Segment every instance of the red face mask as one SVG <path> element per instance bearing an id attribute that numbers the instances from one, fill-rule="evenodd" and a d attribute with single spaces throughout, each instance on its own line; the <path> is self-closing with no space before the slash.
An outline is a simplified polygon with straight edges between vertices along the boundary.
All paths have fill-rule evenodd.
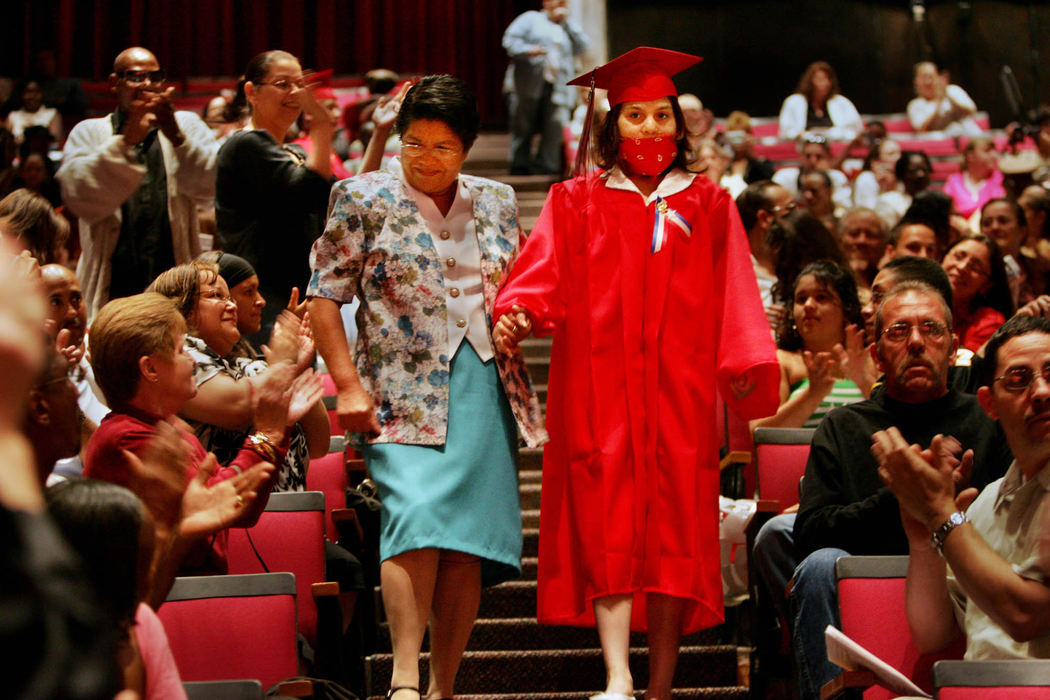
<path id="1" fill-rule="evenodd" d="M 677 154 L 677 143 L 673 138 L 665 137 L 655 137 L 639 139 L 620 139 L 619 150 L 621 162 L 626 170 L 636 175 L 655 176 L 665 171 L 673 162 Z"/>

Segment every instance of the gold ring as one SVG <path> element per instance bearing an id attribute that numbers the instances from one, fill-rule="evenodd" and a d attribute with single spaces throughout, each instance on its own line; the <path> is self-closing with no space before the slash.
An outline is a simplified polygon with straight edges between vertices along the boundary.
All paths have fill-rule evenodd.
<path id="1" fill-rule="evenodd" d="M 237 504 L 238 506 L 242 506 L 244 504 L 244 500 L 242 496 L 238 493 L 236 500 L 237 500 Z"/>

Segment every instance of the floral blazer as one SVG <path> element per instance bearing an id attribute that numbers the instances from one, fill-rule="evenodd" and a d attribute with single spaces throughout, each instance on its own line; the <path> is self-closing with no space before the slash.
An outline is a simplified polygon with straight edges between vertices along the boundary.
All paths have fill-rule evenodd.
<path id="1" fill-rule="evenodd" d="M 355 363 L 362 383 L 375 402 L 382 433 L 371 442 L 444 445 L 447 427 L 450 365 L 443 271 L 430 232 L 398 174 L 383 170 L 341 181 L 333 187 L 329 216 L 323 235 L 315 242 L 310 258 L 312 273 L 307 295 L 347 303 L 356 295 L 362 303 L 355 317 L 359 331 Z M 492 310 L 498 291 L 523 244 L 513 190 L 509 186 L 482 178 L 460 175 L 472 198 L 475 227 L 480 250 L 485 308 L 490 334 L 493 323 Z M 533 447 L 547 441 L 541 411 L 520 350 L 511 355 L 495 354 L 498 372 L 524 442 Z"/>

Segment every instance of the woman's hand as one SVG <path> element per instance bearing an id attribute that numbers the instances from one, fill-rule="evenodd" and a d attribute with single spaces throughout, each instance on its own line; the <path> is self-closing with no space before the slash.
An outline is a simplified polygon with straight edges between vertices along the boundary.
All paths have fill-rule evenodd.
<path id="1" fill-rule="evenodd" d="M 395 96 L 385 96 L 379 99 L 375 108 L 372 113 L 371 119 L 377 131 L 389 134 L 396 120 L 405 96 L 415 81 L 406 81 Z"/>
<path id="2" fill-rule="evenodd" d="M 241 518 L 273 473 L 274 466 L 266 462 L 259 462 L 240 474 L 212 485 L 206 485 L 218 469 L 217 458 L 210 452 L 198 467 L 198 473 L 187 485 L 182 498 L 179 525 L 179 534 L 184 537 L 193 538 L 205 537 L 231 526 Z"/>
<path id="3" fill-rule="evenodd" d="M 358 382 L 357 386 L 339 390 L 337 397 L 337 413 L 340 426 L 345 430 L 354 433 L 360 433 L 371 436 L 378 435 L 382 430 L 375 412 L 375 407 L 372 398 Z"/>
<path id="4" fill-rule="evenodd" d="M 275 444 L 283 443 L 293 389 L 293 383 L 299 373 L 291 361 L 283 361 L 275 364 L 271 364 L 265 372 L 257 376 L 251 386 L 253 390 L 254 424 L 257 431 L 265 435 Z"/>
<path id="5" fill-rule="evenodd" d="M 336 130 L 327 111 L 318 101 L 313 91 L 313 86 L 307 86 L 307 88 L 297 91 L 300 106 L 302 107 L 304 113 L 310 116 L 311 120 L 310 127 L 312 136 L 315 131 L 325 132 L 330 135 Z"/>
<path id="6" fill-rule="evenodd" d="M 532 331 L 532 323 L 525 308 L 515 304 L 510 313 L 503 314 L 497 322 L 493 330 L 493 336 L 497 349 L 503 353 L 510 353 Z"/>
<path id="7" fill-rule="evenodd" d="M 293 380 L 291 397 L 288 408 L 287 424 L 291 426 L 301 420 L 316 403 L 321 400 L 323 393 L 323 383 L 320 377 L 311 369 L 307 369 Z"/>

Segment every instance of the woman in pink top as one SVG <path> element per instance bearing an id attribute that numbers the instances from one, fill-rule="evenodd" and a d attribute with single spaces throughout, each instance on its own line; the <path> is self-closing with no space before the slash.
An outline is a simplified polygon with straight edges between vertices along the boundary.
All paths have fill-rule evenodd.
<path id="1" fill-rule="evenodd" d="M 979 137 L 969 141 L 962 151 L 964 161 L 960 172 L 950 175 L 943 190 L 951 196 L 956 210 L 964 217 L 968 218 L 985 204 L 992 199 L 1004 197 L 1003 176 L 997 165 L 997 158 L 993 143 L 989 138 Z"/>

